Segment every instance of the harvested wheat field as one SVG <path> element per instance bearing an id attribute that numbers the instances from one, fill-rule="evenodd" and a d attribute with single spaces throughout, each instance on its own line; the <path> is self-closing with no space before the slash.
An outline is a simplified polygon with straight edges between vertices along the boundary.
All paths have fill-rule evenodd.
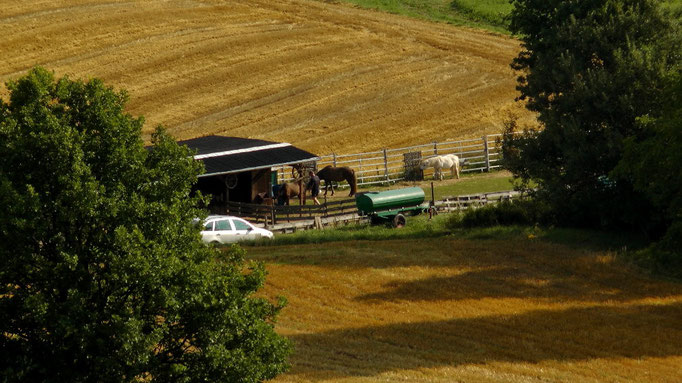
<path id="1" fill-rule="evenodd" d="M 285 295 L 289 302 L 277 322 L 278 331 L 290 338 L 295 344 L 291 371 L 277 378 L 275 382 L 678 382 L 682 376 L 682 285 L 649 278 L 617 261 L 612 253 L 572 248 L 531 239 L 510 241 L 492 240 L 462 240 L 446 237 L 436 239 L 333 243 L 329 244 L 247 248 L 249 257 L 266 261 L 269 274 L 265 288 L 269 296 Z"/>
<path id="2" fill-rule="evenodd" d="M 37 64 L 73 78 L 98 77 L 118 89 L 124 88 L 130 93 L 129 113 L 146 117 L 145 139 L 157 124 L 162 124 L 179 140 L 211 134 L 220 134 L 288 142 L 320 154 L 354 152 L 386 147 L 398 147 L 438 140 L 467 138 L 500 132 L 503 120 L 511 111 L 530 121 L 530 115 L 515 101 L 515 76 L 508 65 L 520 48 L 517 40 L 484 32 L 422 21 L 320 1 L 290 0 L 277 1 L 265 0 L 222 1 L 212 0 L 124 1 L 85 0 L 5 2 L 0 10 L 1 53 L 0 78 L 2 82 L 19 77 Z"/>

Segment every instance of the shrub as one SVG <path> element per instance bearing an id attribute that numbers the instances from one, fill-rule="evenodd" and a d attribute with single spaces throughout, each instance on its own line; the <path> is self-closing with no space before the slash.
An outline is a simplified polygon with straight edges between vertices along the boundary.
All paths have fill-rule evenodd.
<path id="1" fill-rule="evenodd" d="M 518 200 L 516 201 L 502 201 L 496 204 L 467 210 L 460 219 L 453 219 L 450 223 L 451 227 L 464 227 L 468 228 L 477 227 L 490 227 L 500 225 L 541 225 L 548 226 L 554 223 L 554 215 L 546 204 L 532 200 Z"/>

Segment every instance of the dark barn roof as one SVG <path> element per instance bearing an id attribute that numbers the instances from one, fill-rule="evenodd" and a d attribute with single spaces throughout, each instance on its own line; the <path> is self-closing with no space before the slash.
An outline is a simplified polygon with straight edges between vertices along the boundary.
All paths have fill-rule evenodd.
<path id="1" fill-rule="evenodd" d="M 207 136 L 178 142 L 178 144 L 186 146 L 198 152 L 193 158 L 203 161 L 207 172 L 201 176 L 207 176 L 240 172 L 319 160 L 318 156 L 293 146 L 287 143 L 279 143 L 262 140 L 219 136 Z"/>

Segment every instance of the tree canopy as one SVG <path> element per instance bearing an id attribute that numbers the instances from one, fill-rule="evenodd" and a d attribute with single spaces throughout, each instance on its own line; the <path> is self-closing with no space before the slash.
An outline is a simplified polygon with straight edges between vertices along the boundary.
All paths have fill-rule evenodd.
<path id="1" fill-rule="evenodd" d="M 663 272 L 675 274 L 682 278 L 682 224 L 682 73 L 677 73 L 669 89 L 665 92 L 667 103 L 658 117 L 648 116 L 641 118 L 639 122 L 645 132 L 639 137 L 629 137 L 625 142 L 624 157 L 613 172 L 621 179 L 627 179 L 634 185 L 634 189 L 646 195 L 652 206 L 653 211 L 652 220 L 661 237 L 659 242 L 655 243 L 645 254 L 653 262 L 652 267 L 662 268 Z"/>
<path id="2" fill-rule="evenodd" d="M 101 80 L 74 81 L 66 77 L 57 79 L 45 69 L 35 68 L 19 80 L 8 83 L 9 100 L 0 100 L 0 328 L 0 370 L 5 381 L 100 381 L 255 382 L 271 378 L 285 370 L 289 343 L 274 332 L 273 321 L 281 306 L 252 295 L 264 284 L 265 271 L 262 265 L 245 263 L 242 250 L 236 247 L 222 253 L 202 243 L 194 219 L 205 217 L 196 207 L 202 196 L 190 196 L 190 189 L 203 167 L 161 129 L 156 130 L 151 148 L 145 148 L 140 136 L 144 120 L 125 113 L 126 94 L 105 86 Z"/>
<path id="3" fill-rule="evenodd" d="M 658 114 L 665 104 L 664 91 L 669 83 L 670 74 L 679 64 L 680 35 L 673 18 L 665 14 L 657 0 L 513 0 L 510 29 L 522 38 L 522 50 L 511 66 L 520 72 L 517 89 L 530 110 L 537 112 L 541 128 L 528 130 L 522 135 L 508 134 L 504 148 L 507 167 L 525 183 L 533 179 L 537 185 L 536 197 L 549 202 L 564 223 L 593 226 L 638 225 L 650 214 L 650 201 L 635 190 L 627 178 L 619 179 L 611 172 L 622 159 L 625 138 L 641 136 L 644 128 L 637 122 L 639 117 Z"/>

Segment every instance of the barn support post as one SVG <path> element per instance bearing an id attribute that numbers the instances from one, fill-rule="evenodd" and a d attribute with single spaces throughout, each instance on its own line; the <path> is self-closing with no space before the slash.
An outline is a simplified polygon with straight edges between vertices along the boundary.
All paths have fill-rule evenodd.
<path id="1" fill-rule="evenodd" d="M 385 180 L 388 181 L 389 181 L 388 161 L 387 153 L 387 149 L 384 148 L 383 150 L 384 164 L 384 170 Z"/>
<path id="2" fill-rule="evenodd" d="M 486 135 L 484 136 L 483 137 L 483 141 L 485 157 L 486 172 L 490 172 L 490 152 L 489 147 L 488 136 Z"/>

